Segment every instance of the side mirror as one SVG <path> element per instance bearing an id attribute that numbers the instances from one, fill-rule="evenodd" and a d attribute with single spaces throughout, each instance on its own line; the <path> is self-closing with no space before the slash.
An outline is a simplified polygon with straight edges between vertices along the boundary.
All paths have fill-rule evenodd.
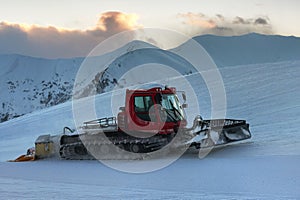
<path id="1" fill-rule="evenodd" d="M 119 110 L 124 112 L 125 111 L 125 107 L 120 107 Z"/>
<path id="2" fill-rule="evenodd" d="M 182 96 L 183 100 L 186 101 L 186 95 L 183 91 Z"/>
<path id="3" fill-rule="evenodd" d="M 183 105 L 182 103 L 182 107 L 185 108 L 183 109 L 188 108 L 188 104 L 184 103 Z"/>

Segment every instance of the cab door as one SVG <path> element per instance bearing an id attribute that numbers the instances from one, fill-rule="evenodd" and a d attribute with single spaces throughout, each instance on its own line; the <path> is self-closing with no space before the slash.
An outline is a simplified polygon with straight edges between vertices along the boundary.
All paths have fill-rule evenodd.
<path id="1" fill-rule="evenodd" d="M 159 128 L 159 124 L 157 114 L 157 107 L 154 102 L 153 96 L 148 94 L 135 94 L 137 95 L 132 95 L 131 104 L 131 110 L 130 114 L 132 119 L 131 130 L 136 131 L 137 131 L 158 132 Z"/>

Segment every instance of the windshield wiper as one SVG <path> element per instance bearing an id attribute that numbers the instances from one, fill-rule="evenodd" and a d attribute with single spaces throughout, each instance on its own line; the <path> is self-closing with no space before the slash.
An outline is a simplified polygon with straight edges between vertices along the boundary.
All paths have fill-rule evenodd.
<path id="1" fill-rule="evenodd" d="M 174 118 L 176 117 L 173 117 L 171 113 L 170 114 L 169 110 L 164 108 L 164 110 L 167 114 L 172 120 L 172 121 L 176 122 L 178 121 Z"/>
<path id="2" fill-rule="evenodd" d="M 177 108 L 176 108 L 171 100 L 169 100 L 169 101 L 171 105 L 173 110 L 176 111 L 173 113 L 177 115 L 176 116 L 178 115 L 175 113 L 178 113 L 180 118 L 178 119 L 181 120 L 185 118 L 183 116 Z"/>

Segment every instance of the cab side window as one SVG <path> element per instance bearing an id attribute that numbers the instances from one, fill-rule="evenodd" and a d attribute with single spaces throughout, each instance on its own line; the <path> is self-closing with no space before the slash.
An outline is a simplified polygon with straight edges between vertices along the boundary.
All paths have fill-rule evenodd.
<path id="1" fill-rule="evenodd" d="M 150 116 L 148 116 L 152 114 L 151 113 L 152 108 L 149 112 L 149 110 L 153 104 L 153 101 L 151 96 L 137 96 L 135 97 L 134 98 L 134 110 L 138 117 L 143 120 L 145 121 L 153 121 L 153 119 L 151 120 Z"/>

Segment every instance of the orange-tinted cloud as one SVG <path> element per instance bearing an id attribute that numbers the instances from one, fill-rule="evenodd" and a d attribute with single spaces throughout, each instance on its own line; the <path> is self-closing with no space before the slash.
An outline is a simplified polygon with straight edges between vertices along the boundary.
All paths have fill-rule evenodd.
<path id="1" fill-rule="evenodd" d="M 205 15 L 201 13 L 195 14 L 197 13 L 187 12 L 189 13 L 179 14 L 178 15 L 179 17 L 184 19 L 183 23 L 188 25 L 201 27 L 202 28 L 212 28 L 216 27 L 216 23 L 211 19 L 207 19 Z"/>
<path id="2" fill-rule="evenodd" d="M 190 12 L 182 14 L 182 13 L 177 15 L 181 21 L 185 32 L 191 35 L 207 34 L 226 35 L 236 35 L 245 34 L 251 32 L 256 32 L 266 34 L 271 34 L 273 31 L 268 17 L 248 18 L 243 18 L 238 16 L 233 19 L 227 18 L 220 14 L 216 14 L 216 15 L 212 17 L 205 15 L 201 13 L 193 13 Z"/>
<path id="3" fill-rule="evenodd" d="M 135 14 L 126 14 L 118 12 L 105 12 L 107 13 L 103 13 L 99 19 L 96 27 L 104 31 L 110 30 L 114 30 L 118 32 L 118 31 L 134 29 L 138 27 L 137 22 L 138 16 Z"/>
<path id="4" fill-rule="evenodd" d="M 43 27 L 35 25 L 12 24 L 5 22 L 0 22 L 0 53 L 4 54 L 15 53 L 40 57 L 54 58 L 67 57 L 85 56 L 97 45 L 102 41 L 115 34 L 123 31 L 130 30 L 140 27 L 140 26 L 137 22 L 138 17 L 134 14 L 127 14 L 119 12 L 107 12 L 102 14 L 101 14 L 97 24 L 94 28 L 87 30 L 74 30 L 60 29 L 52 26 L 48 27 Z"/>

